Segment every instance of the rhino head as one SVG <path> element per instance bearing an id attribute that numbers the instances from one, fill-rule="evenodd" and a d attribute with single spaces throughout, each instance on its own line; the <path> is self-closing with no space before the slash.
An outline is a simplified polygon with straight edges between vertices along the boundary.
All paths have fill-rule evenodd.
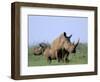
<path id="1" fill-rule="evenodd" d="M 64 47 L 67 52 L 72 53 L 76 53 L 76 49 L 79 43 L 80 39 L 77 41 L 77 43 L 72 42 L 74 43 L 68 42 L 70 43 L 66 42 L 64 43 Z"/>

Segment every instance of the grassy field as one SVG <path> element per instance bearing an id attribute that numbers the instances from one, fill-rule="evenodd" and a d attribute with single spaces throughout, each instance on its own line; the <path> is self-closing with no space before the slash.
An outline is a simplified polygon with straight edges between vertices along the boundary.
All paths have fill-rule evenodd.
<path id="1" fill-rule="evenodd" d="M 32 52 L 32 47 L 29 48 L 28 55 L 28 66 L 40 66 L 53 65 L 69 65 L 82 64 L 87 64 L 88 62 L 88 56 L 87 52 L 88 54 L 87 49 L 87 44 L 84 44 L 80 43 L 77 48 L 77 51 L 75 55 L 74 54 L 70 54 L 69 56 L 69 60 L 71 60 L 67 63 L 60 62 L 59 64 L 57 60 L 53 60 L 51 64 L 49 64 L 46 60 L 43 55 L 37 56 L 35 56 Z"/>

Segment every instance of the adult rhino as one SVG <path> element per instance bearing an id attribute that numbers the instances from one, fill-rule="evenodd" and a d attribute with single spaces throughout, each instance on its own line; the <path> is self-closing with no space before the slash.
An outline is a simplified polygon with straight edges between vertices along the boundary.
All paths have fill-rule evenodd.
<path id="1" fill-rule="evenodd" d="M 60 52 L 61 49 L 65 49 L 65 51 L 69 51 L 72 52 L 76 50 L 73 50 L 77 48 L 74 48 L 78 46 L 76 45 L 72 45 L 71 41 L 70 43 L 70 37 L 71 39 L 72 35 L 68 36 L 67 35 L 65 32 L 63 33 L 52 42 L 51 46 L 47 48 L 44 52 L 44 56 L 46 57 L 47 61 L 49 61 L 50 64 L 53 59 L 58 59 L 58 62 L 61 62 L 59 61 L 63 59 L 65 55 Z M 73 49 L 72 50 L 72 48 L 73 48 Z M 67 59 L 67 58 L 66 57 L 66 59 Z"/>

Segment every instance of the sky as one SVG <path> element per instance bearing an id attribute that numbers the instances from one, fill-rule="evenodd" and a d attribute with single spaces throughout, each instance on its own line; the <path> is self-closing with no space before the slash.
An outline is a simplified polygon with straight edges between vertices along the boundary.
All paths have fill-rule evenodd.
<path id="1" fill-rule="evenodd" d="M 28 18 L 28 43 L 30 47 L 31 45 L 43 42 L 48 42 L 50 43 L 62 33 L 65 32 L 68 34 L 66 35 L 70 35 L 72 34 L 71 40 L 73 43 L 73 41 L 77 42 L 77 41 L 80 37 L 80 42 L 85 43 L 89 42 L 87 41 L 88 39 L 88 18 L 86 17 L 74 17 L 64 16 L 66 17 L 62 16 L 49 16 L 29 15 Z"/>

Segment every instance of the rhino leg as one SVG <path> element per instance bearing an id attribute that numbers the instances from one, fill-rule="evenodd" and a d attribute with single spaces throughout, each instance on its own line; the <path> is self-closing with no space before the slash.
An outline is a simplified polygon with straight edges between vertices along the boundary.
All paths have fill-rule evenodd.
<path id="1" fill-rule="evenodd" d="M 62 49 L 61 49 L 57 51 L 57 57 L 59 63 L 62 59 L 63 61 L 63 56 Z"/>
<path id="2" fill-rule="evenodd" d="M 51 57 L 48 57 L 48 59 L 49 65 L 52 61 Z"/>
<path id="3" fill-rule="evenodd" d="M 65 62 L 69 62 L 68 55 L 69 57 L 69 53 L 68 52 L 65 56 Z"/>
<path id="4" fill-rule="evenodd" d="M 58 58 L 58 62 L 60 62 L 60 60 L 62 59 Z"/>

